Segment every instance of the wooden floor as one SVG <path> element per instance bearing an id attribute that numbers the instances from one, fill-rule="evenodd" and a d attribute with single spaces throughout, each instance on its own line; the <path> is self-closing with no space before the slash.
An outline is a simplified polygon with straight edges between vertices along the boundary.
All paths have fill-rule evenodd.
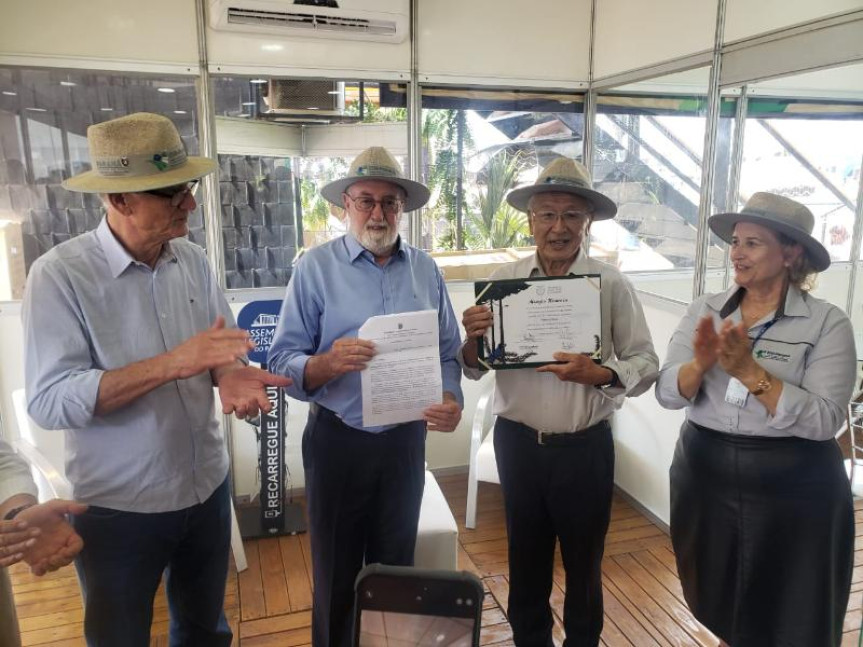
<path id="1" fill-rule="evenodd" d="M 602 642 L 607 647 L 673 645 L 717 645 L 716 639 L 693 619 L 684 603 L 668 536 L 620 497 L 615 497 L 603 568 L 606 616 Z M 297 646 L 310 644 L 311 571 L 308 535 L 246 542 L 249 569 L 239 575 L 231 568 L 224 608 L 241 647 Z M 480 483 L 477 528 L 469 531 L 463 527 L 466 495 L 466 475 L 438 478 L 460 527 L 459 567 L 477 573 L 483 580 L 487 592 L 482 617 L 482 645 L 512 645 L 512 637 L 505 613 L 508 590 L 507 553 L 500 486 Z M 71 567 L 42 578 L 34 578 L 20 564 L 11 569 L 24 646 L 37 645 L 63 646 L 82 645 L 82 611 L 77 581 Z M 851 597 L 842 646 L 857 646 L 863 591 L 863 500 L 854 501 L 858 542 Z M 555 642 L 562 643 L 563 572 L 558 564 L 552 596 L 555 624 Z M 160 593 L 156 601 L 152 645 L 165 645 L 168 617 L 164 596 Z"/>

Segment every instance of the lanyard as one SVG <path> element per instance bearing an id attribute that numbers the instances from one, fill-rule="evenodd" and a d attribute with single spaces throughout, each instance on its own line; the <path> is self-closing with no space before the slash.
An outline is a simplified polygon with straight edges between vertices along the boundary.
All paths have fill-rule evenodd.
<path id="1" fill-rule="evenodd" d="M 754 351 L 757 344 L 763 336 L 781 317 L 781 315 L 776 314 L 773 319 L 766 323 L 761 326 L 759 331 L 754 339 L 752 343 L 751 349 Z"/>

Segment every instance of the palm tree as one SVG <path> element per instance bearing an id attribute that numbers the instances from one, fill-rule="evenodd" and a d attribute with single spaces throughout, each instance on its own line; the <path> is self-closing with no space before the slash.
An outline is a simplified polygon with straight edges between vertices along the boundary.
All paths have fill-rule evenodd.
<path id="1" fill-rule="evenodd" d="M 477 179 L 477 188 L 473 206 L 467 214 L 468 248 L 491 249 L 526 245 L 530 236 L 526 215 L 511 207 L 505 200 L 506 193 L 515 185 L 523 162 L 521 152 L 509 153 L 504 149 L 492 156 Z"/>

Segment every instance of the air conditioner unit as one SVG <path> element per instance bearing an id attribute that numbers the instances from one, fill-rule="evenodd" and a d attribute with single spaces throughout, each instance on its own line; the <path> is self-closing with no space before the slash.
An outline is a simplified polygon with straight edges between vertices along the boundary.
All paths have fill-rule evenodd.
<path id="1" fill-rule="evenodd" d="M 266 94 L 261 98 L 267 108 L 259 117 L 288 123 L 307 123 L 340 121 L 345 112 L 344 82 L 317 80 L 271 79 L 268 84 Z"/>
<path id="2" fill-rule="evenodd" d="M 407 38 L 409 26 L 409 0 L 209 0 L 209 23 L 214 30 L 225 30 L 296 37 L 366 40 L 388 43 L 401 43 Z"/>

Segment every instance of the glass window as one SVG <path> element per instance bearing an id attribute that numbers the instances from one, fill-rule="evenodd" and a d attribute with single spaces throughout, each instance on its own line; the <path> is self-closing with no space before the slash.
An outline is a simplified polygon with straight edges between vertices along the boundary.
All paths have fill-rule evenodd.
<path id="1" fill-rule="evenodd" d="M 423 247 L 433 251 L 498 249 L 532 244 L 525 215 L 511 208 L 505 200 L 506 193 L 518 184 L 535 181 L 540 168 L 559 155 L 581 160 L 584 131 L 583 112 L 583 95 L 574 93 L 549 93 L 512 90 L 468 89 L 426 86 L 422 88 L 423 180 L 432 191 L 432 198 L 423 215 Z"/>
<path id="2" fill-rule="evenodd" d="M 740 189 L 742 201 L 756 191 L 767 191 L 782 195 L 807 205 L 816 217 L 816 225 L 812 234 L 826 246 L 833 261 L 849 261 L 863 150 L 863 102 L 772 97 L 755 97 L 748 100 Z"/>
<path id="3" fill-rule="evenodd" d="M 625 272 L 641 273 L 637 281 L 641 289 L 682 300 L 690 300 L 697 245 L 697 228 L 707 108 L 706 86 L 707 70 L 701 70 L 660 78 L 616 89 L 598 96 L 594 147 L 593 174 L 595 187 L 613 199 L 619 205 L 616 219 L 595 223 L 591 228 L 591 256 L 609 262 Z M 717 244 L 710 244 L 708 267 L 721 267 L 724 262 L 724 250 Z M 733 112 L 733 105 L 723 106 L 723 112 Z"/>
<path id="4" fill-rule="evenodd" d="M 98 195 L 69 192 L 62 188 L 61 181 L 90 168 L 86 131 L 90 125 L 139 111 L 160 113 L 170 118 L 177 126 L 190 154 L 198 154 L 195 82 L 191 77 L 134 75 L 76 70 L 0 67 L 0 300 L 21 299 L 27 270 L 34 260 L 58 243 L 95 228 L 102 218 L 102 207 Z M 201 245 L 206 244 L 202 214 L 199 207 L 190 217 L 190 239 Z"/>
<path id="5" fill-rule="evenodd" d="M 755 191 L 767 191 L 783 195 L 806 205 L 815 217 L 813 236 L 825 246 L 832 260 L 831 266 L 817 277 L 812 293 L 843 309 L 847 309 L 851 272 L 851 249 L 861 181 L 861 161 L 863 157 L 863 95 L 860 91 L 863 65 L 857 64 L 782 77 L 747 85 L 747 113 L 740 178 L 739 205 L 743 204 Z M 863 321 L 860 297 L 860 276 L 858 267 L 850 316 L 857 331 Z M 863 342 L 857 334 L 858 349 L 863 349 Z"/>
<path id="6" fill-rule="evenodd" d="M 227 288 L 245 288 L 287 285 L 291 267 L 299 252 L 344 234 L 345 228 L 342 210 L 329 204 L 319 194 L 321 186 L 346 174 L 353 158 L 370 145 L 386 146 L 405 169 L 407 146 L 406 84 L 372 82 L 252 77 L 217 77 L 214 81 L 224 250 Z M 402 234 L 407 233 L 407 218 L 402 218 Z"/>

